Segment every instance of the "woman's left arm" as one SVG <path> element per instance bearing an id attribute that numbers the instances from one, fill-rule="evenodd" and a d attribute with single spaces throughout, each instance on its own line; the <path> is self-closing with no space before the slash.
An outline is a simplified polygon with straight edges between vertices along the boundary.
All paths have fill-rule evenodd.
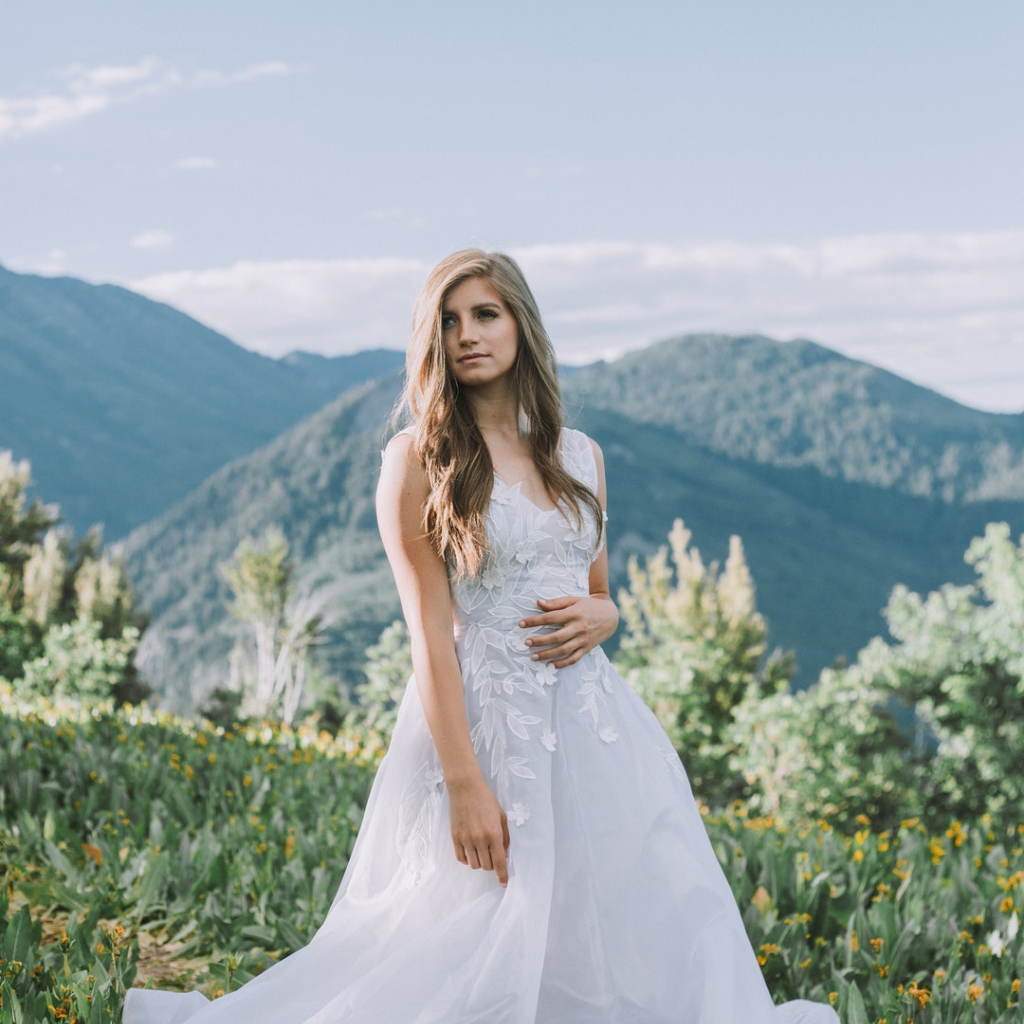
<path id="1" fill-rule="evenodd" d="M 536 649 L 532 655 L 533 660 L 552 662 L 557 669 L 576 663 L 591 650 L 612 636 L 618 626 L 619 612 L 610 594 L 608 562 L 607 523 L 602 548 L 590 568 L 588 596 L 576 595 L 537 602 L 543 613 L 520 621 L 521 628 L 557 627 L 554 632 L 528 639 L 525 644 Z M 606 507 L 607 493 L 603 457 L 600 447 L 592 441 L 598 477 L 597 496 L 602 509 Z"/>

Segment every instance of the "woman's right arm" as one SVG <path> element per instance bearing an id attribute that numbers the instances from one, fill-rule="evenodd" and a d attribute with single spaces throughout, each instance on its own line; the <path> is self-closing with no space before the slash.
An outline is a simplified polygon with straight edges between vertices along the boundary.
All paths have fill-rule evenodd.
<path id="1" fill-rule="evenodd" d="M 454 638 L 450 593 L 446 568 L 423 528 L 423 513 L 430 485 L 415 453 L 411 435 L 398 434 L 387 447 L 377 491 L 376 504 L 379 529 L 395 579 L 412 642 L 413 669 L 424 713 L 439 757 L 449 795 L 452 837 L 457 860 L 472 867 L 496 871 L 499 884 L 507 885 L 507 854 L 509 835 L 506 816 L 480 770 L 472 744 L 466 712 L 462 678 Z"/>

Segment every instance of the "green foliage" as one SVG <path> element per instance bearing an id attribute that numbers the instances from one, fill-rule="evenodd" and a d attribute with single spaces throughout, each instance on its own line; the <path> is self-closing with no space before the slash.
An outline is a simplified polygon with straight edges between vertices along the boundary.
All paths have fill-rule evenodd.
<path id="1" fill-rule="evenodd" d="M 761 814 L 776 815 L 791 821 L 826 819 L 849 833 L 860 815 L 887 824 L 922 811 L 909 741 L 890 712 L 891 688 L 879 682 L 878 666 L 887 656 L 887 647 L 875 639 L 850 668 L 824 670 L 817 684 L 802 692 L 781 691 L 738 708 L 731 730 L 731 767 L 746 780 L 749 805 Z"/>
<path id="2" fill-rule="evenodd" d="M 0 677 L 20 680 L 20 686 L 37 692 L 65 695 L 117 696 L 123 700 L 138 700 L 152 691 L 139 679 L 132 663 L 143 619 L 135 612 L 133 595 L 118 554 L 103 550 L 100 531 L 96 528 L 75 544 L 67 532 L 54 528 L 56 512 L 24 497 L 31 481 L 28 463 L 15 463 L 7 452 L 0 451 Z"/>
<path id="3" fill-rule="evenodd" d="M 358 708 L 356 719 L 378 732 L 388 741 L 393 730 L 399 706 L 412 672 L 411 640 L 404 620 L 396 620 L 383 631 L 377 643 L 367 649 L 365 670 L 366 682 L 357 687 Z"/>
<path id="4" fill-rule="evenodd" d="M 57 518 L 55 510 L 41 504 L 37 499 L 27 503 L 26 495 L 31 482 L 30 466 L 26 460 L 15 462 L 10 451 L 0 448 L 0 569 L 5 570 L 0 581 L 0 604 L 12 607 L 20 595 L 13 582 L 20 579 L 25 564 L 43 533 L 55 523 Z"/>
<path id="5" fill-rule="evenodd" d="M 23 666 L 23 685 L 32 691 L 60 697 L 75 696 L 101 698 L 110 696 L 129 675 L 131 660 L 138 643 L 138 630 L 128 625 L 117 638 L 102 638 L 102 623 L 88 618 L 81 618 L 73 622 L 52 625 L 43 638 L 41 655 Z"/>
<path id="6" fill-rule="evenodd" d="M 0 684 L 0 977 L 0 1022 L 13 1021 L 16 1004 L 26 1024 L 52 1019 L 51 1005 L 88 1020 L 118 1021 L 117 995 L 133 980 L 166 988 L 198 988 L 211 996 L 230 989 L 309 940 L 328 911 L 355 837 L 382 748 L 370 733 L 346 732 L 334 739 L 315 732 L 265 726 L 226 731 L 200 727 L 151 710 L 20 700 Z M 833 1001 L 845 1022 L 886 1019 L 925 1024 L 1017 1024 L 1022 1004 L 1015 982 L 1024 969 L 1024 826 L 998 826 L 986 816 L 930 830 L 913 818 L 882 829 L 863 817 L 850 836 L 819 822 L 790 827 L 736 805 L 704 818 L 710 839 L 733 890 L 764 973 L 776 997 Z"/>
<path id="7" fill-rule="evenodd" d="M 93 907 L 79 920 L 68 923 L 67 929 L 45 942 L 42 914 L 34 914 L 27 903 L 13 911 L 7 892 L 0 890 L 0 1023 L 5 1024 L 32 1024 L 37 1021 L 76 1021 L 80 1024 L 108 1024 L 120 1021 L 124 994 L 135 978 L 139 946 L 125 943 L 123 927 L 106 925 L 100 919 L 100 907 Z"/>
<path id="8" fill-rule="evenodd" d="M 735 797 L 743 788 L 728 762 L 734 744 L 731 727 L 739 710 L 784 687 L 792 671 L 792 656 L 776 654 L 765 661 L 767 630 L 763 617 L 756 611 L 753 584 L 738 536 L 732 538 L 728 560 L 720 573 L 716 563 L 705 566 L 697 549 L 690 547 L 691 532 L 677 519 L 669 536 L 669 546 L 648 559 L 643 569 L 634 558 L 629 565 L 630 589 L 620 594 L 620 607 L 626 628 L 616 661 L 630 683 L 654 711 L 684 761 L 696 792 L 720 805 Z"/>
<path id="9" fill-rule="evenodd" d="M 887 823 L 913 812 L 933 822 L 987 812 L 1006 822 L 1024 819 L 1024 649 L 1024 545 L 1013 545 L 1007 524 L 993 524 L 970 545 L 966 558 L 978 573 L 978 584 L 963 587 L 945 586 L 923 598 L 901 586 L 895 589 L 884 614 L 894 641 L 872 640 L 852 666 L 825 671 L 817 685 L 802 693 L 782 693 L 740 711 L 735 728 L 733 763 L 752 787 L 755 807 L 789 817 L 826 817 L 848 825 L 859 813 Z M 913 739 L 898 727 L 893 710 L 910 710 L 918 732 Z"/>
<path id="10" fill-rule="evenodd" d="M 947 586 L 923 598 L 899 586 L 894 592 L 885 615 L 896 642 L 877 675 L 888 680 L 899 700 L 913 706 L 936 744 L 920 780 L 925 804 L 939 813 L 965 815 L 983 808 L 1002 818 L 1018 819 L 1024 816 L 1024 544 L 1014 545 L 1007 523 L 990 524 L 983 537 L 975 539 L 964 557 L 976 569 L 978 583 L 968 587 Z"/>
<path id="11" fill-rule="evenodd" d="M 0 959 L 0 981 L 7 970 L 27 1021 L 52 1020 L 39 1000 L 40 991 L 59 1007 L 70 975 L 86 992 L 85 983 L 130 984 L 141 946 L 146 971 L 171 987 L 197 984 L 211 994 L 227 986 L 218 973 L 227 954 L 245 959 L 230 975 L 236 985 L 280 955 L 305 944 L 325 917 L 352 846 L 382 747 L 373 736 L 347 731 L 337 737 L 264 725 L 230 732 L 197 726 L 147 709 L 18 696 L 0 683 L 0 892 Z M 20 929 L 31 953 L 12 957 L 26 968 L 13 968 L 2 936 L 4 927 Z M 49 973 L 31 978 L 33 967 L 41 962 Z M 0 1018 L 13 1003 L 4 990 Z M 110 964 L 115 937 L 119 967 Z M 116 1004 L 103 1021 L 118 1020 Z M 8 896 L 19 914 L 6 913 Z M 99 992 L 108 1006 L 111 988 Z"/>

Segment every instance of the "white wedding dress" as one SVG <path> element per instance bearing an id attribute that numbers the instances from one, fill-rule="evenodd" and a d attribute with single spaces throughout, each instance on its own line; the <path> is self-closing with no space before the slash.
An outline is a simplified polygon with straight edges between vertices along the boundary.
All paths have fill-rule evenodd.
<path id="1" fill-rule="evenodd" d="M 125 1003 L 125 1024 L 551 1024 L 837 1024 L 829 1006 L 799 1000 L 774 1008 L 727 882 L 712 849 L 678 756 L 654 717 L 598 648 L 563 670 L 530 660 L 520 619 L 538 613 L 536 599 L 588 592 L 589 569 L 598 549 L 596 522 L 579 531 L 559 509 L 543 511 L 496 477 L 486 523 L 492 552 L 481 575 L 452 585 L 456 635 L 472 736 L 482 768 L 507 814 L 511 836 L 509 885 L 502 890 L 492 873 L 459 865 L 453 854 L 444 781 L 413 679 L 408 686 L 389 751 L 378 771 L 354 852 L 331 911 L 314 940 L 235 992 L 209 1003 L 200 995 L 131 990 Z M 593 488 L 597 469 L 590 441 L 578 431 L 565 430 L 561 447 L 566 470 Z"/>

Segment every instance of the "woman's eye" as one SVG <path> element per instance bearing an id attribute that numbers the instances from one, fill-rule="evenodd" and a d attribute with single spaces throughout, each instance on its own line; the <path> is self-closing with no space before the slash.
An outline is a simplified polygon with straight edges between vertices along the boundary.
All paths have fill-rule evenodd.
<path id="1" fill-rule="evenodd" d="M 484 309 L 479 312 L 479 318 L 484 319 L 491 320 L 496 319 L 497 315 L 497 311 L 490 309 Z"/>
<path id="2" fill-rule="evenodd" d="M 447 329 L 453 326 L 457 323 L 457 318 L 452 315 L 442 315 L 441 322 L 442 329 Z"/>

